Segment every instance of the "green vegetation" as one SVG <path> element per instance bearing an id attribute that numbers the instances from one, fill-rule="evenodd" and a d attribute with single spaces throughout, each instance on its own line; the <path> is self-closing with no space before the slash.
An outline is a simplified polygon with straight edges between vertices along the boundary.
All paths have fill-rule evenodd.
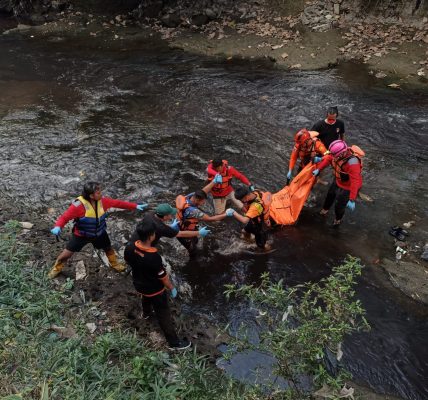
<path id="1" fill-rule="evenodd" d="M 341 344 L 345 336 L 353 332 L 368 328 L 368 324 L 364 317 L 364 311 L 359 301 L 355 299 L 354 287 L 356 282 L 356 277 L 360 275 L 362 267 L 358 259 L 349 256 L 342 265 L 334 268 L 331 275 L 317 283 L 307 283 L 286 289 L 282 280 L 276 283 L 271 282 L 268 274 L 262 275 L 262 283 L 257 287 L 247 285 L 239 287 L 227 285 L 226 296 L 236 295 L 248 299 L 259 313 L 260 325 L 264 328 L 260 336 L 260 343 L 255 345 L 244 339 L 237 339 L 237 349 L 251 348 L 272 354 L 276 360 L 275 372 L 289 382 L 289 389 L 276 391 L 275 398 L 283 399 L 305 399 L 311 397 L 308 393 L 324 386 L 324 390 L 328 387 L 334 396 L 339 394 L 350 374 L 341 369 L 334 375 L 326 366 L 327 354 L 339 361 L 342 355 Z M 311 377 L 310 389 L 302 384 L 303 377 Z M 246 338 L 247 328 L 243 326 L 238 336 Z"/>
<path id="2" fill-rule="evenodd" d="M 67 282 L 58 290 L 53 290 L 40 263 L 29 263 L 29 251 L 16 237 L 20 229 L 17 223 L 8 223 L 0 233 L 0 399 L 70 399 L 75 400 L 108 399 L 112 400 L 125 399 L 162 399 L 251 399 L 251 395 L 243 388 L 222 375 L 214 368 L 207 365 L 207 360 L 193 352 L 172 357 L 166 353 L 151 350 L 133 334 L 117 330 L 111 333 L 100 334 L 94 339 L 87 335 L 84 325 L 75 312 L 66 312 L 70 307 L 71 284 Z M 68 338 L 62 338 L 51 329 L 53 325 L 72 327 L 75 334 Z"/>

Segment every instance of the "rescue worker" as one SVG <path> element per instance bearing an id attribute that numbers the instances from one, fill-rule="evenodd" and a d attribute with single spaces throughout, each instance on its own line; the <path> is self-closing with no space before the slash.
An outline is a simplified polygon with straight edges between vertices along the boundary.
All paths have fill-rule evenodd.
<path id="1" fill-rule="evenodd" d="M 343 121 L 336 118 L 340 115 L 337 107 L 330 107 L 327 111 L 326 118 L 315 123 L 311 130 L 319 133 L 318 139 L 323 143 L 326 148 L 328 148 L 332 142 L 339 139 L 344 141 L 345 126 Z"/>
<path id="2" fill-rule="evenodd" d="M 355 208 L 355 201 L 362 184 L 362 164 L 360 156 L 342 140 L 336 140 L 331 143 L 329 147 L 330 154 L 324 157 L 313 172 L 313 176 L 318 176 L 320 172 L 330 164 L 333 167 L 335 178 L 329 189 L 322 209 L 320 212 L 321 215 L 327 215 L 328 211 L 335 201 L 335 218 L 333 226 L 339 226 L 347 207 L 353 212 Z"/>
<path id="3" fill-rule="evenodd" d="M 191 342 L 184 338 L 180 340 L 175 330 L 168 303 L 167 290 L 170 292 L 171 299 L 177 297 L 177 290 L 171 282 L 163 265 L 161 257 L 157 251 L 152 245 L 156 237 L 155 231 L 156 229 L 155 225 L 151 223 L 141 223 L 137 228 L 138 240 L 129 242 L 125 248 L 124 255 L 125 260 L 132 267 L 132 277 L 134 286 L 141 298 L 143 311 L 143 318 L 148 320 L 153 310 L 166 339 L 171 350 L 180 350 L 185 349 L 191 346 Z"/>
<path id="4" fill-rule="evenodd" d="M 300 160 L 298 172 L 300 172 L 308 163 L 312 161 L 316 163 L 320 162 L 322 158 L 328 151 L 324 145 L 317 137 L 319 133 L 315 131 L 309 131 L 305 128 L 297 132 L 294 139 L 296 141 L 292 151 L 289 163 L 289 168 L 286 179 L 291 180 L 292 172 L 298 158 Z"/>
<path id="5" fill-rule="evenodd" d="M 250 191 L 247 187 L 243 187 L 236 189 L 235 197 L 243 202 L 245 214 L 244 216 L 235 211 L 234 209 L 230 208 L 226 210 L 226 216 L 232 216 L 245 225 L 244 230 L 248 237 L 254 234 L 256 243 L 258 247 L 267 251 L 271 249 L 271 246 L 265 242 L 267 242 L 267 228 L 271 227 L 270 214 L 270 205 L 272 201 L 272 196 L 270 192 L 263 192 L 256 190 Z"/>
<path id="6" fill-rule="evenodd" d="M 130 242 L 138 240 L 138 234 L 137 232 L 139 225 L 151 223 L 155 226 L 155 239 L 152 244 L 155 246 L 162 237 L 173 238 L 194 238 L 207 236 L 210 232 L 206 227 L 203 227 L 198 230 L 191 231 L 189 230 L 179 231 L 179 222 L 176 218 L 171 224 L 167 224 L 177 213 L 177 209 L 172 207 L 166 203 L 162 203 L 157 206 L 154 212 L 146 212 L 141 222 L 138 223 L 136 231 L 131 235 Z"/>
<path id="7" fill-rule="evenodd" d="M 228 166 L 228 161 L 218 158 L 211 161 L 207 167 L 208 181 L 211 182 L 217 174 L 220 174 L 222 178 L 220 182 L 214 185 L 211 191 L 213 197 L 214 209 L 216 215 L 224 213 L 225 211 L 228 200 L 230 200 L 240 211 L 243 207 L 243 203 L 236 199 L 233 186 L 231 184 L 234 177 L 240 180 L 244 184 L 254 189 L 247 177 L 232 166 Z"/>
<path id="8" fill-rule="evenodd" d="M 217 174 L 212 181 L 201 190 L 200 189 L 185 196 L 181 195 L 177 196 L 176 200 L 177 214 L 180 231 L 197 231 L 199 228 L 199 221 L 203 221 L 207 222 L 214 221 L 222 221 L 226 216 L 225 212 L 217 215 L 211 216 L 199 209 L 206 201 L 207 195 L 212 189 L 214 185 L 221 181 L 221 175 Z M 187 238 L 185 237 L 178 237 L 178 239 L 183 246 L 188 250 L 191 256 L 196 250 L 196 246 L 198 242 L 198 237 Z"/>
<path id="9" fill-rule="evenodd" d="M 111 267 L 119 272 L 124 271 L 126 267 L 118 262 L 116 254 L 111 245 L 110 239 L 106 230 L 106 213 L 109 208 L 131 209 L 137 209 L 142 211 L 149 206 L 146 204 L 140 204 L 113 199 L 106 197 L 102 197 L 101 186 L 99 182 L 89 182 L 84 185 L 82 195 L 75 199 L 68 209 L 58 218 L 51 233 L 58 237 L 65 226 L 69 221 L 74 220 L 74 225 L 72 231 L 72 235 L 65 248 L 58 257 L 52 269 L 48 274 L 49 279 L 55 278 L 63 269 L 67 260 L 70 259 L 75 252 L 79 252 L 86 244 L 90 243 L 97 249 L 104 249 Z"/>

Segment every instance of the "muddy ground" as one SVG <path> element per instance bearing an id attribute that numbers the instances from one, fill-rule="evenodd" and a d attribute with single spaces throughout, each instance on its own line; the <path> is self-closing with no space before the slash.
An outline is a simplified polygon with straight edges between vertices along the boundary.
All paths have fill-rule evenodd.
<path id="1" fill-rule="evenodd" d="M 129 329 L 133 331 L 153 348 L 165 352 L 166 343 L 155 318 L 151 317 L 148 321 L 141 319 L 141 311 L 140 300 L 135 294 L 130 276 L 125 273 L 118 273 L 103 263 L 90 246 L 86 246 L 83 251 L 75 255 L 57 279 L 53 280 L 53 287 L 60 287 L 70 280 L 74 280 L 73 292 L 68 309 L 64 311 L 64 325 L 72 329 L 76 319 L 82 319 L 82 324 L 95 324 L 96 329 L 90 334 L 95 335 L 115 329 Z M 57 256 L 64 247 L 65 241 L 69 235 L 64 229 L 63 239 L 57 241 L 50 233 L 53 217 L 48 214 L 42 216 L 23 210 L 17 211 L 16 207 L 3 200 L 0 210 L 0 226 L 11 220 L 16 220 L 20 222 L 30 222 L 34 226 L 30 229 L 23 229 L 19 237 L 19 241 L 27 246 L 35 266 L 43 268 L 48 272 Z M 210 361 L 214 367 L 217 358 L 221 356 L 218 346 L 228 342 L 230 338 L 224 331 L 224 326 L 214 323 L 206 316 L 200 314 L 194 315 L 182 310 L 184 304 L 179 297 L 171 303 L 172 312 L 179 335 L 187 337 L 194 343 L 199 353 L 209 357 Z M 348 386 L 355 388 L 358 398 L 369 400 L 400 400 L 394 396 L 377 394 L 368 388 L 350 381 Z M 86 277 L 80 280 L 76 280 L 77 265 L 83 262 L 85 266 Z M 113 214 L 110 218 L 110 228 L 120 217 Z"/>

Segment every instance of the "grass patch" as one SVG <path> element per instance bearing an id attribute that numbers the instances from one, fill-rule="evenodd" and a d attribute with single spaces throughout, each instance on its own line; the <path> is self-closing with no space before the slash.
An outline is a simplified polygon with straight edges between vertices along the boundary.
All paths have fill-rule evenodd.
<path id="1" fill-rule="evenodd" d="M 62 399 L 85 400 L 180 399 L 261 399 L 257 395 L 224 376 L 217 370 L 207 364 L 207 360 L 193 352 L 172 356 L 167 353 L 152 350 L 134 334 L 118 330 L 98 335 L 95 339 L 86 334 L 83 324 L 74 313 L 69 312 L 71 292 L 69 283 L 65 283 L 59 290 L 53 289 L 42 267 L 43 261 L 29 262 L 30 254 L 28 248 L 16 239 L 20 229 L 16 222 L 8 222 L 0 231 L 0 399 Z M 50 328 L 54 325 L 76 327 L 77 335 L 68 339 L 62 338 Z"/>

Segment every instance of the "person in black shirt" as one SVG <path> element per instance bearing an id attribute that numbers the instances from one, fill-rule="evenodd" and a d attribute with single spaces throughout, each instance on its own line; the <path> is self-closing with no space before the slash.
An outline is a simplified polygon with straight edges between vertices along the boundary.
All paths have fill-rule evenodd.
<path id="1" fill-rule="evenodd" d="M 311 130 L 319 132 L 318 140 L 319 138 L 326 148 L 329 148 L 330 144 L 334 141 L 339 139 L 344 140 L 345 127 L 343 121 L 338 119 L 337 118 L 339 114 L 337 107 L 330 107 L 327 111 L 327 115 L 325 119 L 319 121 L 314 124 Z"/>
<path id="2" fill-rule="evenodd" d="M 154 224 L 155 228 L 155 239 L 152 244 L 154 247 L 162 237 L 173 238 L 191 238 L 204 237 L 211 231 L 204 227 L 203 227 L 195 231 L 179 231 L 179 220 L 174 220 L 170 225 L 166 224 L 177 214 L 177 209 L 172 207 L 166 203 L 162 203 L 157 206 L 154 212 L 146 212 L 141 222 L 137 226 L 141 224 Z M 131 235 L 130 242 L 134 242 L 139 239 L 137 230 Z"/>
<path id="3" fill-rule="evenodd" d="M 156 226 L 152 223 L 147 222 L 138 226 L 137 230 L 138 240 L 128 243 L 124 252 L 124 260 L 131 266 L 133 282 L 134 286 L 142 300 L 143 314 L 145 318 L 148 318 L 153 309 L 162 330 L 168 343 L 170 349 L 182 350 L 191 346 L 191 342 L 184 338 L 180 340 L 176 333 L 169 308 L 167 294 L 168 289 L 172 298 L 177 297 L 177 290 L 172 284 L 163 266 L 161 257 L 152 245 L 155 239 L 155 232 Z"/>

